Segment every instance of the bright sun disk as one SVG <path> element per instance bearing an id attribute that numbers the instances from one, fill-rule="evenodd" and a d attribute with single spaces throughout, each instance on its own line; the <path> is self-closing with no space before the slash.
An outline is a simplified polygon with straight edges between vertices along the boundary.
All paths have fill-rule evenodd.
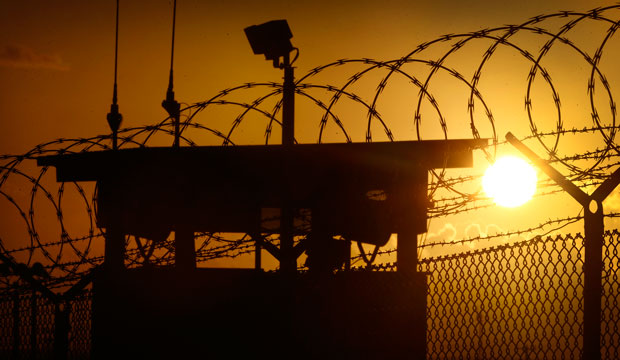
<path id="1" fill-rule="evenodd" d="M 515 207 L 523 204 L 531 199 L 536 189 L 537 178 L 535 169 L 529 164 L 521 158 L 510 156 L 506 156 L 496 160 L 486 171 L 482 180 L 483 189 L 489 197 L 493 198 L 496 204 L 506 207 Z"/>

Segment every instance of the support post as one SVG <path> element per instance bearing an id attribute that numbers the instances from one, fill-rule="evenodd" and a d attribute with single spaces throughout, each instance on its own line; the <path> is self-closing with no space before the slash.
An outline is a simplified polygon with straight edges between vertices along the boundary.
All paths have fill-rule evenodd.
<path id="1" fill-rule="evenodd" d="M 585 228 L 584 253 L 584 338 L 583 359 L 601 359 L 600 343 L 601 335 L 601 315 L 602 281 L 603 261 L 602 257 L 604 226 L 604 220 L 602 204 L 593 199 L 597 206 L 592 206 L 584 209 L 584 226 Z"/>
<path id="2" fill-rule="evenodd" d="M 345 264 L 345 269 L 346 271 L 350 271 L 351 269 L 351 241 L 350 239 L 346 239 L 347 257 Z"/>
<path id="3" fill-rule="evenodd" d="M 280 271 L 286 274 L 294 274 L 297 269 L 297 258 L 294 252 L 294 228 L 293 223 L 294 219 L 293 208 L 289 205 L 285 205 L 281 210 L 280 237 Z"/>
<path id="4" fill-rule="evenodd" d="M 260 233 L 254 233 L 250 235 L 254 241 L 255 245 L 255 270 L 261 270 L 262 268 L 262 239 L 260 235 Z"/>
<path id="5" fill-rule="evenodd" d="M 20 356 L 21 339 L 20 334 L 20 297 L 18 292 L 13 292 L 13 325 L 12 332 L 13 334 L 12 355 L 14 359 L 18 359 Z"/>
<path id="6" fill-rule="evenodd" d="M 428 168 L 418 165 L 407 168 L 400 173 L 400 178 L 397 183 L 392 184 L 393 188 L 387 189 L 388 197 L 391 194 L 399 194 L 399 200 L 394 207 L 393 212 L 393 216 L 397 217 L 398 226 L 395 230 L 397 231 L 397 272 L 405 274 L 413 274 L 417 272 L 418 264 L 418 234 L 427 231 L 427 222 L 426 217 L 412 216 L 412 208 L 418 213 L 427 213 L 429 204 L 427 196 L 428 180 Z"/>
<path id="7" fill-rule="evenodd" d="M 196 268 L 196 260 L 195 243 L 194 232 L 185 228 L 180 228 L 175 231 L 175 254 L 176 268 L 182 270 L 191 270 Z"/>
<path id="8" fill-rule="evenodd" d="M 284 199 L 284 203 L 281 209 L 280 234 L 280 248 L 281 252 L 280 269 L 283 273 L 292 274 L 296 272 L 297 268 L 296 258 L 293 247 L 294 243 L 294 210 L 288 202 L 288 199 Z M 282 146 L 293 146 L 294 142 L 294 97 L 295 93 L 294 72 L 293 68 L 290 63 L 289 55 L 284 56 L 283 66 L 284 70 L 283 99 L 282 141 Z M 289 159 L 285 156 L 283 166 L 287 168 Z M 286 176 L 292 177 L 293 173 Z"/>
<path id="9" fill-rule="evenodd" d="M 284 58 L 284 73 L 283 96 L 283 109 L 282 132 L 282 144 L 286 146 L 294 144 L 294 123 L 295 93 L 294 70 L 290 63 L 289 57 L 288 53 Z"/>
<path id="10" fill-rule="evenodd" d="M 416 272 L 418 260 L 417 257 L 417 233 L 410 231 L 403 231 L 398 233 L 397 244 L 397 271 L 403 273 L 411 274 Z"/>
<path id="11" fill-rule="evenodd" d="M 70 307 L 68 302 L 61 302 L 56 304 L 55 308 L 54 325 L 54 336 L 53 351 L 55 360 L 66 360 L 68 357 L 69 333 L 70 325 L 69 323 Z"/>
<path id="12" fill-rule="evenodd" d="M 104 267 L 107 272 L 119 272 L 124 270 L 125 242 L 125 234 L 117 226 L 111 225 L 106 230 L 105 236 L 104 257 Z"/>
<path id="13" fill-rule="evenodd" d="M 38 316 L 37 312 L 38 308 L 37 299 L 37 295 L 36 290 L 32 292 L 30 307 L 31 306 L 30 332 L 31 354 L 31 359 L 36 359 L 38 351 L 37 347 L 38 343 L 37 338 L 37 320 Z"/>

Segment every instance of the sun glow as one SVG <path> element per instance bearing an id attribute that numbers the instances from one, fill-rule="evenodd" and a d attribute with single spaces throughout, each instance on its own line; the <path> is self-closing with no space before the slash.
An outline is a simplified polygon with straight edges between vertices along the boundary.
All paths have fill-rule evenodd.
<path id="1" fill-rule="evenodd" d="M 507 156 L 497 159 L 486 171 L 483 177 L 482 184 L 484 190 L 488 196 L 494 199 L 496 204 L 506 207 L 515 207 L 523 204 L 531 199 L 536 189 L 537 178 L 535 169 L 523 159 L 511 156 Z"/>

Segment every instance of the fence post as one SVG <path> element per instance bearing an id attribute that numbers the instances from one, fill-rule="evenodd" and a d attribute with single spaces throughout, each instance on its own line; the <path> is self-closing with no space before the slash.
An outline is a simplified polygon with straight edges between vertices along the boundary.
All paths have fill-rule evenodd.
<path id="1" fill-rule="evenodd" d="M 584 245 L 585 250 L 584 269 L 584 338 L 583 359 L 601 359 L 600 343 L 601 335 L 601 318 L 602 280 L 603 262 L 602 255 L 604 228 L 604 219 L 601 205 L 594 209 L 588 208 L 584 209 L 585 236 Z"/>
<path id="2" fill-rule="evenodd" d="M 19 294 L 15 291 L 13 298 L 13 344 L 12 355 L 13 359 L 19 359 L 21 341 L 20 334 L 20 299 Z"/>
<path id="3" fill-rule="evenodd" d="M 32 360 L 37 358 L 37 317 L 37 293 L 33 290 L 31 298 L 30 308 L 31 312 L 30 333 L 31 355 Z"/>
<path id="4" fill-rule="evenodd" d="M 54 329 L 54 342 L 53 344 L 54 360 L 64 360 L 68 358 L 68 345 L 69 325 L 70 304 L 67 302 L 60 302 L 55 304 Z"/>

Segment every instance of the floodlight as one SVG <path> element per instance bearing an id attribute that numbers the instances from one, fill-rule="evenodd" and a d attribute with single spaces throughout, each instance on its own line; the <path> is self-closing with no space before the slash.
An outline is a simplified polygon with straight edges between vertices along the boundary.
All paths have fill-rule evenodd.
<path id="1" fill-rule="evenodd" d="M 274 20 L 258 25 L 250 26 L 244 29 L 246 35 L 254 53 L 255 54 L 264 54 L 267 60 L 273 60 L 275 65 L 280 57 L 286 57 L 294 49 L 290 41 L 292 34 L 290 29 L 286 20 Z"/>

